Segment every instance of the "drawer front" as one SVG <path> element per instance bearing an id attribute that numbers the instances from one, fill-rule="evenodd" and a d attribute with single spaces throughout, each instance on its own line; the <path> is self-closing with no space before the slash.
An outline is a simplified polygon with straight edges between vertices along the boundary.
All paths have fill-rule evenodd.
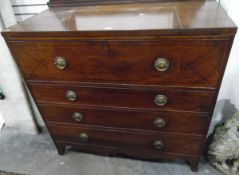
<path id="1" fill-rule="evenodd" d="M 94 108 L 65 106 L 44 104 L 39 104 L 38 106 L 41 113 L 46 123 L 50 123 L 69 124 L 80 126 L 95 126 L 105 128 L 118 128 L 130 130 L 147 130 L 167 132 L 188 133 L 192 133 L 196 134 L 203 135 L 207 129 L 207 125 L 209 121 L 209 117 L 191 113 L 175 112 L 151 112 L 139 111 L 127 110 Z"/>
<path id="2" fill-rule="evenodd" d="M 143 150 L 162 152 L 174 153 L 192 155 L 196 155 L 200 154 L 200 148 L 203 141 L 203 137 L 199 136 L 185 135 L 179 135 L 167 134 L 159 133 L 155 134 L 143 132 L 129 132 L 113 130 L 104 130 L 94 129 L 79 127 L 73 127 L 61 125 L 48 125 L 48 128 L 53 137 L 57 141 L 62 141 L 81 144 L 92 145 L 111 147 L 126 148 L 134 150 L 140 149 Z"/>
<path id="3" fill-rule="evenodd" d="M 214 93 L 206 91 L 184 91 L 162 90 L 149 90 L 117 89 L 109 88 L 87 87 L 60 86 L 54 86 L 38 84 L 31 84 L 30 88 L 33 95 L 38 103 L 58 103 L 79 105 L 86 106 L 105 106 L 110 107 L 133 108 L 137 108 L 157 110 L 180 110 L 185 111 L 206 112 L 210 112 Z M 70 95 L 68 96 L 69 93 L 75 95 L 75 99 L 71 99 Z"/>
<path id="4" fill-rule="evenodd" d="M 202 87 L 216 87 L 221 70 L 225 48 L 227 42 L 223 40 L 174 40 L 172 41 L 116 41 L 60 42 L 40 42 L 10 43 L 11 48 L 16 60 L 22 71 L 26 80 L 61 81 L 108 83 L 141 84 L 161 85 L 187 87 L 187 86 Z M 164 60 L 157 58 L 166 58 L 167 62 Z M 61 59 L 64 58 L 65 62 Z"/>

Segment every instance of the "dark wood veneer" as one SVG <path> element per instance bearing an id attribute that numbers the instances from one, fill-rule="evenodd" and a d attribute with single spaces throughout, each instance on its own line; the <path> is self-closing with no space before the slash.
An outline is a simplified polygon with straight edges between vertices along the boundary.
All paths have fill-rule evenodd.
<path id="1" fill-rule="evenodd" d="M 206 129 L 207 124 L 209 121 L 209 117 L 206 115 L 197 114 L 193 113 L 177 112 L 169 111 L 171 112 L 147 111 L 143 111 L 128 109 L 126 110 L 114 108 L 106 108 L 84 107 L 77 107 L 62 105 L 41 104 L 43 103 L 37 105 L 46 123 L 53 124 L 65 124 L 79 126 L 94 126 L 100 128 L 117 128 L 123 130 L 147 130 L 165 132 L 182 133 L 186 133 L 199 135 L 203 135 Z M 159 118 L 165 119 L 166 124 L 164 127 L 160 128 L 155 125 L 154 121 Z M 82 121 L 77 121 L 73 118 L 74 112 L 79 112 L 83 117 Z"/>
<path id="2" fill-rule="evenodd" d="M 32 93 L 38 103 L 48 103 L 69 104 L 73 105 L 94 106 L 106 106 L 111 107 L 130 108 L 134 108 L 166 111 L 167 110 L 176 110 L 197 112 L 210 113 L 211 107 L 213 101 L 214 93 L 209 91 L 195 91 L 177 90 L 179 89 L 171 90 L 164 89 L 152 90 L 138 90 L 114 88 L 94 87 L 85 87 L 65 86 L 63 85 L 59 86 L 55 86 L 51 84 L 46 85 L 40 84 L 35 84 L 31 83 L 29 87 L 30 87 Z M 160 94 L 164 95 L 168 98 L 166 105 L 162 106 L 157 106 L 154 102 L 154 98 Z M 77 99 L 74 101 L 69 101 L 65 95 L 68 90 L 74 91 L 77 95 Z"/>
<path id="3" fill-rule="evenodd" d="M 109 4 L 120 4 L 124 3 L 141 2 L 145 3 L 152 2 L 167 2 L 167 0 L 51 0 L 48 2 L 48 6 L 53 7 L 58 7 L 75 6 L 92 5 Z M 177 0 L 177 1 L 182 1 L 184 0 Z M 176 0 L 170 0 L 172 1 L 172 2 Z M 200 0 L 202 1 L 204 0 Z"/>
<path id="4" fill-rule="evenodd" d="M 188 161 L 193 171 L 197 170 L 198 165 L 223 75 L 237 28 L 217 2 L 213 1 L 176 1 L 144 3 L 139 0 L 135 3 L 118 4 L 118 0 L 101 1 L 97 0 L 51 0 L 49 5 L 54 7 L 10 28 L 2 33 L 43 117 L 59 153 L 64 154 L 66 144 L 72 146 L 76 150 L 106 155 L 132 156 L 137 158 L 157 160 L 163 158 L 169 159 L 178 158 L 183 158 Z M 165 57 L 170 63 L 169 69 L 164 72 L 155 71 L 154 62 L 158 57 Z M 55 67 L 54 61 L 56 56 L 64 57 L 68 64 L 65 70 L 60 70 Z M 164 94 L 168 99 L 166 106 L 155 106 L 154 97 L 159 94 Z M 69 90 L 75 91 L 78 97 L 76 101 L 69 101 L 64 94 Z M 163 150 L 158 150 L 153 147 L 154 140 L 162 140 L 165 146 Z M 166 121 L 165 127 L 157 128 L 153 122 L 159 117 Z M 83 119 L 80 123 L 72 119 L 73 112 L 79 112 L 83 115 Z M 79 137 L 81 133 L 88 134 L 89 138 L 88 142 L 82 142 Z M 107 3 L 107 5 L 88 6 L 93 3 Z M 77 7 L 76 5 L 89 5 Z M 68 7 L 55 7 L 57 6 L 70 6 Z"/>
<path id="5" fill-rule="evenodd" d="M 149 133 L 145 131 L 143 132 L 130 132 L 115 130 L 96 129 L 92 128 L 81 127 L 77 127 L 61 125 L 48 125 L 48 130 L 52 133 L 53 137 L 56 141 L 63 141 L 68 142 L 77 143 L 81 145 L 95 145 L 122 148 L 126 148 L 134 150 L 143 150 L 154 151 L 155 153 L 159 152 L 164 152 L 187 155 L 200 155 L 200 148 L 201 147 L 197 146 L 202 144 L 203 137 L 199 136 L 189 135 L 171 134 L 163 133 Z M 154 141 L 160 140 L 164 143 L 164 147 L 162 149 L 158 149 L 153 146 Z M 79 135 L 82 133 L 86 133 L 89 137 L 87 142 L 80 140 Z"/>
<path id="6" fill-rule="evenodd" d="M 227 40 L 179 40 L 175 39 L 171 41 L 146 41 L 148 40 L 140 41 L 86 41 L 82 42 L 76 41 L 70 41 L 66 43 L 49 41 L 45 42 L 38 42 L 10 43 L 13 52 L 18 63 L 22 70 L 26 80 L 34 80 L 79 82 L 84 82 L 136 84 L 146 84 L 161 85 L 189 87 L 187 86 L 213 88 L 217 85 L 219 76 L 222 70 L 221 66 L 223 63 L 223 56 L 226 49 Z M 162 57 L 168 59 L 170 63 L 170 68 L 164 72 L 158 72 L 154 67 L 154 63 L 157 59 Z M 63 57 L 67 62 L 67 66 L 64 71 L 57 69 L 54 64 L 54 59 L 58 56 Z"/>

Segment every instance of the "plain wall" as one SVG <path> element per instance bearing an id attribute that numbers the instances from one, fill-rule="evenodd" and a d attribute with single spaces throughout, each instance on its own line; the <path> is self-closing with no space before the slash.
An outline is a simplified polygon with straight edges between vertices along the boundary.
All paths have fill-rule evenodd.
<path id="1" fill-rule="evenodd" d="M 223 122 L 226 119 L 232 115 L 235 111 L 239 109 L 239 55 L 239 35 L 237 31 L 234 41 L 229 58 L 228 62 L 223 79 L 219 93 L 219 94 L 213 116 L 212 121 L 209 132 L 212 132 L 213 128 L 214 128 L 215 124 Z M 238 9 L 239 5 L 239 1 L 237 0 L 221 0 L 220 2 L 221 4 L 227 12 L 228 14 L 235 23 L 238 27 L 239 25 L 239 11 Z"/>
<path id="2" fill-rule="evenodd" d="M 1 64 L 0 73 L 0 86 L 2 90 L 6 97 L 6 100 L 0 100 L 0 115 L 4 121 L 7 127 L 13 127 L 19 129 L 19 131 L 33 134 L 37 133 L 37 131 L 35 123 L 27 97 L 25 94 L 24 85 L 23 87 L 22 81 L 15 63 L 4 40 L 0 34 L 0 66 Z M 9 0 L 0 0 L 0 4 L 1 26 L 1 31 L 4 27 L 8 27 L 17 23 Z"/>

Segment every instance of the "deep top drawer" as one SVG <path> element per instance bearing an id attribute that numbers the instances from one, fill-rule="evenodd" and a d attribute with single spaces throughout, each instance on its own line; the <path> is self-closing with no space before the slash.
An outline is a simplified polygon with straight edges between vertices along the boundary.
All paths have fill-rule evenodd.
<path id="1" fill-rule="evenodd" d="M 84 82 L 107 83 L 141 84 L 152 85 L 161 85 L 185 87 L 189 86 L 198 87 L 216 87 L 220 75 L 227 40 L 198 40 L 194 40 L 146 41 L 81 41 L 55 42 L 51 41 L 45 42 L 17 42 L 9 43 L 15 58 L 23 73 L 26 80 L 62 81 Z"/>

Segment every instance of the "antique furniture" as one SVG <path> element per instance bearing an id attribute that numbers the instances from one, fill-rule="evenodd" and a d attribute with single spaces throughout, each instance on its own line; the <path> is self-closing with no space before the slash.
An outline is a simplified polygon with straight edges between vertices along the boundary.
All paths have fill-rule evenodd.
<path id="1" fill-rule="evenodd" d="M 182 158 L 188 161 L 192 170 L 196 171 L 203 148 L 211 118 L 235 33 L 236 27 L 216 1 L 192 1 L 120 3 L 110 4 L 110 1 L 75 1 L 53 0 L 48 4 L 52 7 L 30 19 L 16 25 L 2 33 L 37 105 L 60 154 L 64 153 L 66 144 L 76 150 L 106 155 L 126 156 L 152 160 Z M 107 5 L 91 5 L 98 2 L 107 2 Z"/>

